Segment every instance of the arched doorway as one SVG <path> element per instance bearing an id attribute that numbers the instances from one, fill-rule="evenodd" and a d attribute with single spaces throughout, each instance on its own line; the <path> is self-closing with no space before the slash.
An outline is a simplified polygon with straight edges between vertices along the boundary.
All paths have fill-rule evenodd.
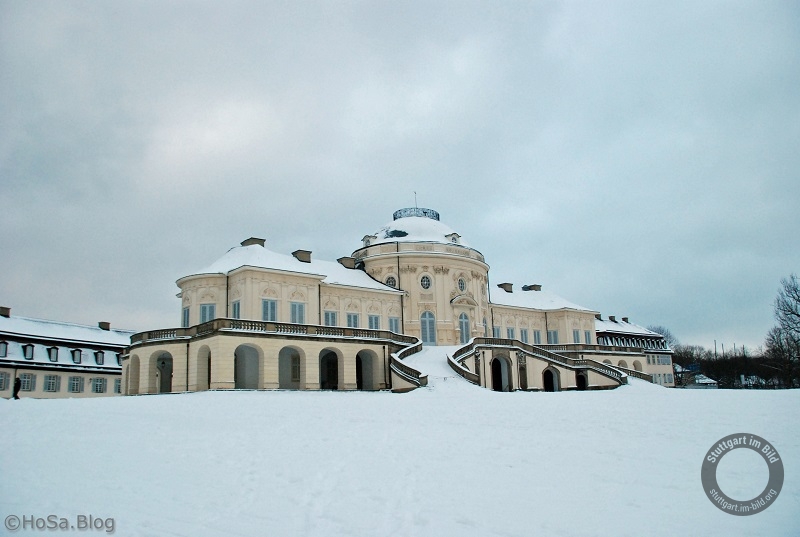
<path id="1" fill-rule="evenodd" d="M 234 351 L 234 383 L 235 389 L 259 389 L 259 354 L 257 349 L 248 345 L 241 345 Z"/>
<path id="2" fill-rule="evenodd" d="M 493 359 L 491 364 L 492 380 L 491 386 L 494 391 L 511 391 L 511 381 L 510 368 L 508 362 L 505 358 L 498 357 Z"/>
<path id="3" fill-rule="evenodd" d="M 372 351 L 366 350 L 361 350 L 356 357 L 356 385 L 358 390 L 377 390 L 380 388 L 379 379 L 375 377 L 378 370 L 378 364 L 377 357 Z"/>
<path id="4" fill-rule="evenodd" d="M 293 347 L 283 347 L 279 353 L 279 389 L 294 389 L 296 390 L 301 388 L 302 372 L 302 362 L 301 355 L 298 349 Z"/>
<path id="5" fill-rule="evenodd" d="M 460 344 L 464 345 L 469 341 L 470 337 L 470 323 L 468 315 L 465 313 L 461 313 L 459 316 Z"/>
<path id="6" fill-rule="evenodd" d="M 157 376 L 157 380 L 156 384 L 158 393 L 168 393 L 172 391 L 173 360 L 171 355 L 165 352 L 158 356 L 155 361 Z"/>
<path id="7" fill-rule="evenodd" d="M 139 394 L 140 370 L 140 359 L 137 355 L 133 355 L 130 360 L 130 364 L 128 368 L 128 395 Z"/>
<path id="8" fill-rule="evenodd" d="M 209 347 L 205 345 L 199 349 L 196 360 L 196 390 L 200 391 L 210 389 L 211 381 L 211 353 Z"/>
<path id="9" fill-rule="evenodd" d="M 436 337 L 435 318 L 432 312 L 426 311 L 422 313 L 420 320 L 421 328 L 421 337 L 423 345 L 436 345 Z"/>
<path id="10" fill-rule="evenodd" d="M 578 391 L 583 391 L 587 389 L 588 385 L 588 381 L 586 373 L 587 372 L 581 371 L 576 373 L 576 386 Z"/>
<path id="11" fill-rule="evenodd" d="M 555 392 L 560 390 L 560 384 L 558 374 L 556 370 L 547 367 L 543 373 L 543 379 L 544 391 L 549 392 Z"/>
<path id="12" fill-rule="evenodd" d="M 329 350 L 327 351 L 322 351 L 320 358 L 320 389 L 325 390 L 338 390 L 339 384 L 338 357 L 335 352 Z"/>

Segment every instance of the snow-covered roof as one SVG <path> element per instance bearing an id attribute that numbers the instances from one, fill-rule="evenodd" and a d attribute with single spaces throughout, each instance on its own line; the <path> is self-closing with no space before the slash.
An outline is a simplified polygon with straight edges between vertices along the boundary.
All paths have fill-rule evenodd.
<path id="1" fill-rule="evenodd" d="M 422 216 L 404 216 L 396 219 L 380 228 L 374 235 L 376 239 L 372 240 L 371 244 L 402 242 L 427 242 L 447 244 L 454 244 L 452 238 L 454 234 L 458 235 L 452 228 L 433 218 Z M 470 247 L 459 235 L 455 243 L 466 247 Z"/>
<path id="2" fill-rule="evenodd" d="M 692 381 L 695 384 L 717 384 L 717 381 L 706 376 L 702 374 L 699 374 L 695 375 Z"/>
<path id="3" fill-rule="evenodd" d="M 21 335 L 70 342 L 80 342 L 127 346 L 130 344 L 130 336 L 136 332 L 128 330 L 104 330 L 98 327 L 56 321 L 42 320 L 16 316 L 6 317 L 0 316 L 0 335 Z"/>
<path id="4" fill-rule="evenodd" d="M 337 262 L 319 260 L 312 258 L 310 262 L 303 262 L 291 255 L 281 254 L 270 250 L 259 244 L 250 244 L 232 248 L 212 265 L 194 273 L 188 276 L 208 274 L 227 274 L 239 268 L 246 267 L 252 267 L 296 273 L 319 277 L 322 282 L 327 284 L 348 286 L 400 293 L 401 292 L 373 279 L 363 271 L 358 269 L 349 269 Z"/>
<path id="5" fill-rule="evenodd" d="M 575 304 L 551 292 L 544 290 L 516 291 L 509 293 L 502 289 L 492 289 L 491 296 L 491 304 L 542 310 L 552 310 L 569 309 L 590 312 L 594 311 Z"/>
<path id="6" fill-rule="evenodd" d="M 645 336 L 656 337 L 663 337 L 662 335 L 635 324 L 626 321 L 618 320 L 613 321 L 609 319 L 607 320 L 599 320 L 595 319 L 595 328 L 597 333 L 610 333 Z"/>

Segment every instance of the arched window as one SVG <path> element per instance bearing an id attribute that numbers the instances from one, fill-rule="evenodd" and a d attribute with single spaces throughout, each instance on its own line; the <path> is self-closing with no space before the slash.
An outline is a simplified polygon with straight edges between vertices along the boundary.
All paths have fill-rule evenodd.
<path id="1" fill-rule="evenodd" d="M 429 276 L 425 275 L 421 277 L 420 283 L 422 288 L 426 290 L 430 288 L 431 286 L 431 280 Z"/>
<path id="2" fill-rule="evenodd" d="M 466 291 L 466 282 L 463 278 L 459 278 L 457 283 L 459 291 L 463 293 L 464 292 Z"/>
<path id="3" fill-rule="evenodd" d="M 435 345 L 436 343 L 435 316 L 430 312 L 425 310 L 421 316 L 420 322 L 421 324 L 421 338 L 424 345 Z"/>
<path id="4" fill-rule="evenodd" d="M 461 344 L 465 344 L 469 341 L 470 335 L 470 327 L 469 318 L 466 313 L 461 313 L 459 317 L 460 341 Z"/>

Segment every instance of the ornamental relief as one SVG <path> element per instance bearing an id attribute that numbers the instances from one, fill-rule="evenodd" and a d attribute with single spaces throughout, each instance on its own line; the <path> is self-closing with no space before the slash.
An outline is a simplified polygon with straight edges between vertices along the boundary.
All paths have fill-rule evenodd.
<path id="1" fill-rule="evenodd" d="M 447 274 L 450 272 L 450 268 L 445 266 L 435 266 L 433 270 L 435 274 Z"/>
<path id="2" fill-rule="evenodd" d="M 304 302 L 306 301 L 306 297 L 304 293 L 303 292 L 299 290 L 295 290 L 290 296 L 290 300 L 293 301 L 300 302 Z"/>
<path id="3" fill-rule="evenodd" d="M 192 303 L 191 296 L 185 292 L 183 292 L 182 295 L 182 301 L 183 305 L 187 306 L 191 304 Z"/>
<path id="4" fill-rule="evenodd" d="M 380 314 L 381 313 L 381 309 L 380 304 L 376 302 L 371 302 L 373 303 L 370 303 L 367 309 L 368 313 L 376 314 Z"/>
<path id="5" fill-rule="evenodd" d="M 361 310 L 361 305 L 359 300 L 351 299 L 349 301 L 348 299 L 346 306 L 345 305 L 345 310 L 351 312 L 357 312 Z"/>
<path id="6" fill-rule="evenodd" d="M 216 294 L 209 290 L 200 290 L 200 302 L 205 303 L 216 302 Z"/>
<path id="7" fill-rule="evenodd" d="M 370 268 L 369 273 L 374 276 L 379 277 L 382 273 L 384 268 L 380 267 Z"/>
<path id="8" fill-rule="evenodd" d="M 408 265 L 405 266 L 400 268 L 400 272 L 403 273 L 416 273 L 418 269 L 414 266 Z"/>
<path id="9" fill-rule="evenodd" d="M 278 298 L 279 294 L 277 290 L 270 286 L 266 286 L 262 289 L 261 294 L 261 296 L 265 298 Z"/>
<path id="10" fill-rule="evenodd" d="M 334 299 L 329 299 L 324 303 L 323 308 L 325 310 L 338 310 L 338 303 L 339 302 Z"/>

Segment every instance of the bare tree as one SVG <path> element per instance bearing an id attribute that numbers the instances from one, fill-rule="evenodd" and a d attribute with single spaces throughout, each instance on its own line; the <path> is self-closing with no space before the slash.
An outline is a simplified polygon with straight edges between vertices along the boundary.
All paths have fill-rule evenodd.
<path id="1" fill-rule="evenodd" d="M 661 325 L 651 325 L 646 327 L 649 331 L 657 333 L 663 336 L 667 344 L 674 350 L 680 343 L 676 336 L 667 328 Z"/>
<path id="2" fill-rule="evenodd" d="M 797 338 L 800 338 L 800 281 L 795 273 L 788 278 L 781 279 L 782 287 L 775 300 L 774 308 L 776 318 L 781 329 Z"/>
<path id="3" fill-rule="evenodd" d="M 766 338 L 766 358 L 763 365 L 772 372 L 772 376 L 777 378 L 783 387 L 790 388 L 800 385 L 800 338 L 785 330 L 780 325 L 771 329 Z"/>

